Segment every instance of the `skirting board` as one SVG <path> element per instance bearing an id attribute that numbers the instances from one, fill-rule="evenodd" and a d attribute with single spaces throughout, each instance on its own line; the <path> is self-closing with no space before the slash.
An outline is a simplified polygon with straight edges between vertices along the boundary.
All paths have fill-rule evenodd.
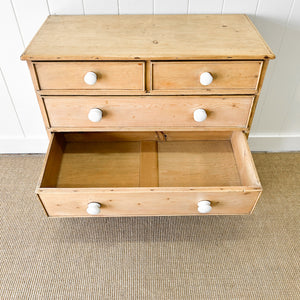
<path id="1" fill-rule="evenodd" d="M 299 134 L 291 135 L 264 135 L 252 134 L 254 135 L 250 135 L 248 140 L 251 151 L 277 152 L 300 151 L 300 136 Z"/>
<path id="2" fill-rule="evenodd" d="M 300 151 L 300 135 L 288 135 L 283 136 L 275 135 L 249 135 L 249 143 L 251 151 L 279 152 L 296 151 Z M 48 138 L 0 138 L 0 154 L 27 153 L 45 153 L 47 149 L 48 143 Z"/>
<path id="3" fill-rule="evenodd" d="M 45 153 L 47 150 L 48 145 L 49 141 L 48 141 L 47 137 L 45 138 L 0 138 L 0 154 L 11 154 L 32 153 Z"/>

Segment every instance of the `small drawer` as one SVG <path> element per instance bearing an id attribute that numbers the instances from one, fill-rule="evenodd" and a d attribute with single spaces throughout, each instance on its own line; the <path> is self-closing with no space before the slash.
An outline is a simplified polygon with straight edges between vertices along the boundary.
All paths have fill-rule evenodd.
<path id="1" fill-rule="evenodd" d="M 231 96 L 229 97 L 201 96 L 129 96 L 125 97 L 113 96 L 48 96 L 43 97 L 51 128 L 114 128 L 117 130 L 121 127 L 139 127 L 143 128 L 156 127 L 162 128 L 185 127 L 192 127 L 196 128 L 207 127 L 232 127 L 247 128 L 249 117 L 253 101 L 253 96 Z"/>
<path id="2" fill-rule="evenodd" d="M 38 80 L 40 90 L 123 90 L 144 90 L 144 62 L 36 62 L 34 65 Z"/>
<path id="3" fill-rule="evenodd" d="M 152 88 L 153 92 L 165 91 L 176 92 L 211 94 L 247 94 L 255 93 L 257 90 L 261 71 L 262 63 L 261 61 L 232 61 L 228 62 L 222 61 L 205 61 L 201 62 L 152 62 Z"/>
<path id="4" fill-rule="evenodd" d="M 82 216 L 120 216 L 165 215 L 246 214 L 251 213 L 261 193 L 261 187 L 247 142 L 245 135 L 241 132 L 131 132 L 53 133 L 46 158 L 45 164 L 37 192 L 48 215 L 53 217 Z"/>

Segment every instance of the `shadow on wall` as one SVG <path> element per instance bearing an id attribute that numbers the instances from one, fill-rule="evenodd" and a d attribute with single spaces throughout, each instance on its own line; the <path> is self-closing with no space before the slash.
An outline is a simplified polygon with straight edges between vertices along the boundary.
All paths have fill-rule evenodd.
<path id="1" fill-rule="evenodd" d="M 271 61 L 262 90 L 261 96 L 258 103 L 257 112 L 254 119 L 252 133 L 267 134 L 300 134 L 300 71 L 300 19 L 298 20 L 291 14 L 288 23 L 280 22 L 273 18 L 265 18 L 257 16 L 249 16 L 259 31 L 275 54 L 277 59 Z"/>

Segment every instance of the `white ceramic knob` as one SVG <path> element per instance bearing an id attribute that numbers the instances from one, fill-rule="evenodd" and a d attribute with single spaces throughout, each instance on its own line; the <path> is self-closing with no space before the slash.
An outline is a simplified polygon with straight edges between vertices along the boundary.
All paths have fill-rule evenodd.
<path id="1" fill-rule="evenodd" d="M 200 77 L 200 82 L 201 84 L 206 86 L 212 83 L 213 79 L 213 75 L 212 77 L 211 73 L 207 72 L 205 72 L 201 74 Z"/>
<path id="2" fill-rule="evenodd" d="M 196 122 L 200 122 L 204 121 L 207 117 L 207 114 L 205 110 L 200 108 L 201 109 L 196 109 L 194 112 L 194 119 Z"/>
<path id="3" fill-rule="evenodd" d="M 94 85 L 97 81 L 97 74 L 93 72 L 89 72 L 84 76 L 84 80 L 86 84 L 90 85 Z"/>
<path id="4" fill-rule="evenodd" d="M 102 110 L 97 108 L 93 108 L 89 111 L 88 118 L 91 122 L 99 122 L 102 118 Z"/>
<path id="5" fill-rule="evenodd" d="M 96 215 L 100 213 L 100 205 L 101 207 L 100 203 L 94 202 L 92 202 L 88 204 L 87 210 L 86 210 L 88 214 L 92 215 Z"/>
<path id="6" fill-rule="evenodd" d="M 211 206 L 211 202 L 207 200 L 202 200 L 204 201 L 199 201 L 198 204 L 198 212 L 200 213 L 204 213 L 202 214 L 208 213 L 210 212 L 212 208 Z"/>

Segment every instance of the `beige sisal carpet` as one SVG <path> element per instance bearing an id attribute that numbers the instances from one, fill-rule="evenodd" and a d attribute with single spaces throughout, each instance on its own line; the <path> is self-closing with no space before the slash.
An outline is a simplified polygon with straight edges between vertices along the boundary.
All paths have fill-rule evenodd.
<path id="1" fill-rule="evenodd" d="M 34 190 L 41 168 L 43 156 L 33 155 L 0 156 L 0 208 L 1 212 L 0 287 L 0 299 L 180 299 L 300 299 L 299 281 L 300 277 L 299 261 L 300 237 L 299 233 L 300 217 L 299 211 L 300 195 L 300 153 L 274 154 L 253 154 L 264 189 L 263 195 L 252 216 L 146 217 L 139 218 L 47 219 L 40 204 L 35 197 Z"/>

